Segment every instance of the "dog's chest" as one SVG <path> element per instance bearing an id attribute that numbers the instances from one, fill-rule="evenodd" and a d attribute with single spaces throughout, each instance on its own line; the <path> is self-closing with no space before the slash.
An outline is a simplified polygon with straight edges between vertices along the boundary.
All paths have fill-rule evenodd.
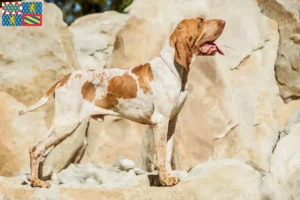
<path id="1" fill-rule="evenodd" d="M 177 114 L 179 113 L 183 106 L 187 98 L 189 92 L 187 88 L 185 91 L 180 92 L 178 98 L 176 98 L 171 114 L 171 118 L 172 118 Z"/>

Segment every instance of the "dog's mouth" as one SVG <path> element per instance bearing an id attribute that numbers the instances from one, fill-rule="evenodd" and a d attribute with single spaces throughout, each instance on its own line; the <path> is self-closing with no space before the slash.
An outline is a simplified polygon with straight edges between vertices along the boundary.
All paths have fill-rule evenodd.
<path id="1" fill-rule="evenodd" d="M 217 52 L 222 55 L 224 56 L 224 53 L 217 44 L 213 41 L 208 41 L 210 42 L 206 42 L 198 47 L 198 55 L 215 55 L 216 53 Z"/>

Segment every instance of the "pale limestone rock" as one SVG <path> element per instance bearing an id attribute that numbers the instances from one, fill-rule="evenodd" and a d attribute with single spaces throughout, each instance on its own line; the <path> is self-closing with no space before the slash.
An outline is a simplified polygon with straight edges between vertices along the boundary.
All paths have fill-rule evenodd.
<path id="1" fill-rule="evenodd" d="M 164 26 L 160 23 L 153 23 L 145 19 L 135 18 L 137 17 L 133 17 L 128 20 L 126 24 L 118 33 L 116 37 L 116 41 L 114 46 L 114 50 L 110 60 L 108 62 L 108 66 L 112 67 L 121 68 L 127 68 L 138 64 L 142 64 L 147 62 L 151 59 L 158 56 L 161 49 L 163 45 L 161 45 L 170 34 L 172 27 L 170 23 L 165 23 Z"/>
<path id="2" fill-rule="evenodd" d="M 0 131 L 1 135 L 0 140 L 0 159 L 2 164 L 0 166 L 0 175 L 11 176 L 15 175 L 19 172 L 29 172 L 29 147 L 41 139 L 46 135 L 47 131 L 46 125 L 44 119 L 44 113 L 42 112 L 32 113 L 27 115 L 19 116 L 17 111 L 21 109 L 25 108 L 25 106 L 17 101 L 16 99 L 9 95 L 3 92 L 0 92 Z"/>
<path id="3" fill-rule="evenodd" d="M 278 54 L 275 66 L 276 75 L 280 91 L 281 96 L 288 101 L 292 99 L 296 96 L 300 96 L 300 79 L 299 77 L 300 61 L 300 0 L 267 0 L 258 0 L 259 5 L 262 9 L 262 12 L 271 18 L 277 21 L 279 27 L 280 39 Z"/>
<path id="4" fill-rule="evenodd" d="M 96 14 L 87 15 L 79 18 L 75 20 L 75 22 L 71 24 L 70 29 L 74 36 L 75 47 L 79 62 L 82 69 L 92 69 L 103 68 L 106 64 L 107 60 L 110 56 L 113 50 L 113 46 L 115 41 L 115 36 L 118 31 L 122 28 L 130 16 L 123 14 L 118 13 L 114 11 L 108 11 L 108 12 Z"/>
<path id="5" fill-rule="evenodd" d="M 269 166 L 269 160 L 273 147 L 276 143 L 278 134 L 278 124 L 274 117 L 274 111 L 276 108 L 276 101 L 279 93 L 274 75 L 274 65 L 276 58 L 277 48 L 279 39 L 276 22 L 262 15 L 256 1 L 240 1 L 236 0 L 223 4 L 219 1 L 214 1 L 216 8 L 212 7 L 210 18 L 221 18 L 227 21 L 224 33 L 218 42 L 225 53 L 225 57 L 219 56 L 215 56 L 215 65 L 206 66 L 206 69 L 216 66 L 220 79 L 219 83 L 224 89 L 224 96 L 218 96 L 214 99 L 218 101 L 225 101 L 225 106 L 220 106 L 221 109 L 226 109 L 225 113 L 229 116 L 228 122 L 234 121 L 238 126 L 227 134 L 223 139 L 215 141 L 214 146 L 214 158 L 231 157 L 238 157 L 264 170 L 268 170 Z M 214 80 L 212 74 L 206 74 L 206 79 Z M 205 65 L 199 65 L 203 69 Z M 227 11 L 233 8 L 232 12 Z M 209 114 L 204 114 L 208 118 Z M 215 84 L 210 87 L 216 87 Z M 233 9 L 236 5 L 237 9 Z M 205 59 L 210 61 L 210 58 Z"/>
<path id="6" fill-rule="evenodd" d="M 276 109 L 274 113 L 274 116 L 278 122 L 279 124 L 279 129 L 282 130 L 285 126 L 286 121 L 287 121 L 292 114 L 299 108 L 300 108 L 300 100 L 294 100 L 287 103 L 285 103 L 283 99 L 279 97 L 277 98 Z"/>
<path id="7" fill-rule="evenodd" d="M 288 199 L 299 199 L 300 191 L 299 189 L 300 185 L 300 145 L 299 147 L 300 139 L 300 122 L 294 123 L 287 123 L 286 127 L 289 132 L 290 133 L 279 141 L 272 156 L 270 160 L 270 173 L 264 179 L 264 183 L 265 193 L 269 195 L 271 199 L 277 200 Z M 298 110 L 290 120 L 295 119 L 295 116 L 299 116 Z"/>
<path id="8" fill-rule="evenodd" d="M 170 23 L 170 22 L 184 19 L 185 18 L 189 18 L 201 16 L 204 17 L 210 12 L 209 7 L 210 1 L 206 0 L 165 0 L 163 1 L 149 0 L 146 2 L 142 0 L 135 0 L 129 8 L 127 8 L 127 12 L 131 15 L 141 19 L 145 19 L 152 22 Z"/>

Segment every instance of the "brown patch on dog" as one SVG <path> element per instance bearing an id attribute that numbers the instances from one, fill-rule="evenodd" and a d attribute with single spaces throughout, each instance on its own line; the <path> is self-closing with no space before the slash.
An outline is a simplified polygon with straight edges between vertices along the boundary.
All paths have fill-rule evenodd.
<path id="1" fill-rule="evenodd" d="M 152 90 L 149 84 L 149 82 L 153 80 L 153 75 L 150 64 L 149 63 L 145 63 L 147 64 L 137 66 L 132 69 L 132 73 L 134 73 L 138 78 L 138 80 L 140 88 L 142 88 L 144 93 L 147 94 L 152 92 Z"/>
<path id="2" fill-rule="evenodd" d="M 82 87 L 81 93 L 83 98 L 90 102 L 94 100 L 96 93 L 96 89 L 94 85 L 94 84 L 88 81 L 86 81 Z"/>
<path id="3" fill-rule="evenodd" d="M 121 76 L 117 76 L 113 78 L 108 81 L 107 92 L 107 93 L 102 99 L 98 99 L 95 101 L 95 105 L 102 108 L 109 109 L 114 108 L 118 103 L 118 98 L 129 99 L 131 99 L 136 98 L 137 94 L 137 85 L 135 80 L 130 75 L 126 74 L 125 74 Z"/>
<path id="4" fill-rule="evenodd" d="M 56 88 L 59 82 L 58 82 L 52 86 L 47 92 L 45 95 L 47 97 L 51 96 L 55 91 Z"/>
<path id="5" fill-rule="evenodd" d="M 63 86 L 67 83 L 71 76 L 71 73 L 67 75 L 60 80 L 51 87 L 47 92 L 45 96 L 48 97 L 52 95 L 55 91 L 56 87 L 59 88 Z"/>
<path id="6" fill-rule="evenodd" d="M 65 83 L 66 85 L 69 80 L 71 76 L 71 73 L 67 75 L 59 81 L 59 83 L 58 88 L 59 88 L 65 85 Z"/>
<path id="7" fill-rule="evenodd" d="M 80 79 L 82 76 L 82 74 L 77 74 L 73 77 L 76 78 Z"/>

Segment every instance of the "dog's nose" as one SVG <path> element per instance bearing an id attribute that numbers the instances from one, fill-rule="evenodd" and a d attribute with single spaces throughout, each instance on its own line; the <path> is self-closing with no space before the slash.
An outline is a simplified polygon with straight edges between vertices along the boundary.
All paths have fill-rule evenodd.
<path id="1" fill-rule="evenodd" d="M 223 26 L 225 26 L 226 22 L 224 20 L 220 20 L 220 24 Z"/>

